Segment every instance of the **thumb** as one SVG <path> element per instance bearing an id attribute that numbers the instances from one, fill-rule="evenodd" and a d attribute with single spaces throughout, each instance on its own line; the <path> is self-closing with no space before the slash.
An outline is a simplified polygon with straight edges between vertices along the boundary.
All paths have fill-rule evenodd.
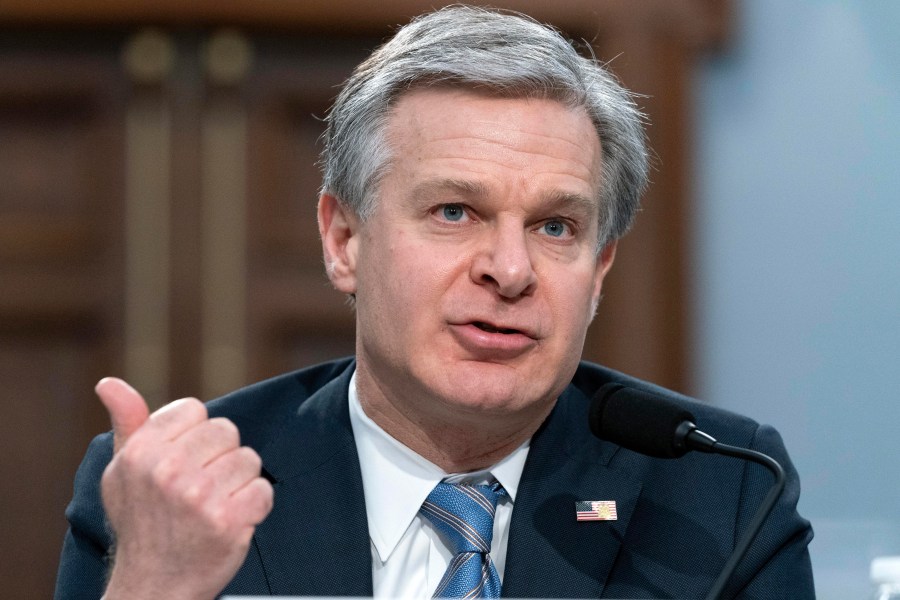
<path id="1" fill-rule="evenodd" d="M 123 380 L 116 378 L 104 378 L 96 385 L 95 390 L 101 401 L 109 413 L 114 435 L 114 452 L 118 451 L 127 440 L 149 417 L 149 410 L 143 397 L 133 388 Z"/>

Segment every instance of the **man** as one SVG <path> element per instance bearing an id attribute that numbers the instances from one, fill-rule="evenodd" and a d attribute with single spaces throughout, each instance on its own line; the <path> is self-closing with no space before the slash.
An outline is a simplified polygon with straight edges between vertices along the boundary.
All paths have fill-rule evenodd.
<path id="1" fill-rule="evenodd" d="M 140 395 L 119 380 L 103 380 L 96 389 L 111 415 L 114 432 L 95 439 L 79 472 L 57 588 L 59 598 L 211 598 L 220 593 L 418 597 L 466 595 L 524 597 L 703 597 L 768 488 L 768 474 L 733 460 L 701 455 L 670 461 L 648 458 L 590 436 L 586 418 L 590 395 L 610 380 L 646 390 L 651 386 L 595 365 L 579 362 L 587 328 L 598 305 L 603 279 L 613 263 L 617 240 L 628 229 L 647 178 L 641 116 L 627 93 L 596 63 L 580 57 L 560 35 L 524 17 L 456 6 L 416 19 L 356 69 L 329 114 L 319 218 L 326 268 L 334 287 L 354 298 L 357 322 L 356 356 L 276 378 L 210 403 L 208 410 L 196 400 L 178 400 L 150 416 Z M 807 546 L 812 529 L 795 511 L 799 484 L 777 433 L 741 417 L 691 402 L 700 427 L 726 442 L 770 453 L 788 467 L 789 487 L 728 588 L 728 598 L 813 598 Z M 597 502 L 593 521 L 576 520 L 576 504 Z"/>

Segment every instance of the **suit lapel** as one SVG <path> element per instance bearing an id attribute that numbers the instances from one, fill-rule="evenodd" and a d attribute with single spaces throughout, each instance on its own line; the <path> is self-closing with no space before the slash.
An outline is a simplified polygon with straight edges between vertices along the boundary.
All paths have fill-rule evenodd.
<path id="1" fill-rule="evenodd" d="M 371 554 L 360 468 L 349 419 L 347 392 L 350 374 L 349 370 L 325 386 L 300 405 L 281 430 L 261 452 L 266 471 L 274 481 L 275 501 L 271 514 L 257 529 L 256 540 L 268 584 L 272 594 L 372 596 Z"/>
<path id="2" fill-rule="evenodd" d="M 616 449 L 613 445 L 594 439 L 587 427 L 587 398 L 571 385 L 533 439 L 518 491 L 513 512 L 503 587 L 504 597 L 600 597 L 618 552 L 641 489 L 639 481 L 606 466 Z M 616 502 L 617 521 L 576 521 L 575 502 L 586 500 L 611 500 Z"/>
<path id="3" fill-rule="evenodd" d="M 296 388 L 298 408 L 258 437 L 268 440 L 258 449 L 264 461 L 264 473 L 274 482 L 276 502 L 269 517 L 258 527 L 254 541 L 270 593 L 283 595 L 372 596 L 371 551 L 360 469 L 349 417 L 347 391 L 352 368 L 343 373 L 305 400 L 303 387 Z M 607 466 L 617 447 L 593 438 L 587 427 L 587 398 L 573 386 L 569 387 L 532 441 L 513 511 L 503 587 L 505 597 L 601 597 L 642 487 L 638 479 Z M 575 501 L 608 499 L 617 502 L 617 521 L 579 522 L 575 518 Z"/>

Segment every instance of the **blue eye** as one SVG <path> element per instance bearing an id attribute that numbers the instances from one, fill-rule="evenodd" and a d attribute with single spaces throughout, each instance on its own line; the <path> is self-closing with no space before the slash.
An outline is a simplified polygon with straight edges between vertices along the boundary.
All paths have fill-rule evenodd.
<path id="1" fill-rule="evenodd" d="M 465 216 L 465 212 L 462 206 L 458 204 L 447 204 L 442 207 L 442 215 L 446 220 L 456 222 L 461 220 Z"/>
<path id="2" fill-rule="evenodd" d="M 542 226 L 542 230 L 548 235 L 554 237 L 560 237 L 566 234 L 567 230 L 567 226 L 563 222 L 554 220 L 555 221 L 549 221 Z"/>

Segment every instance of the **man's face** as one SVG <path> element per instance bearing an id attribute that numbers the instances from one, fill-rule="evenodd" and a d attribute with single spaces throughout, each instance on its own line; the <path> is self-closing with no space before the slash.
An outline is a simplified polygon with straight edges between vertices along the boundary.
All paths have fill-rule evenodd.
<path id="1" fill-rule="evenodd" d="M 323 231 L 333 281 L 340 291 L 356 294 L 358 367 L 365 394 L 389 402 L 413 422 L 466 422 L 492 418 L 542 420 L 571 378 L 581 356 L 585 335 L 599 298 L 602 280 L 613 260 L 614 244 L 597 253 L 601 147 L 587 114 L 550 100 L 501 98 L 463 90 L 426 89 L 409 92 L 398 101 L 388 124 L 388 139 L 394 158 L 380 185 L 375 213 L 362 224 L 350 213 L 348 232 L 329 252 L 328 229 Z"/>

